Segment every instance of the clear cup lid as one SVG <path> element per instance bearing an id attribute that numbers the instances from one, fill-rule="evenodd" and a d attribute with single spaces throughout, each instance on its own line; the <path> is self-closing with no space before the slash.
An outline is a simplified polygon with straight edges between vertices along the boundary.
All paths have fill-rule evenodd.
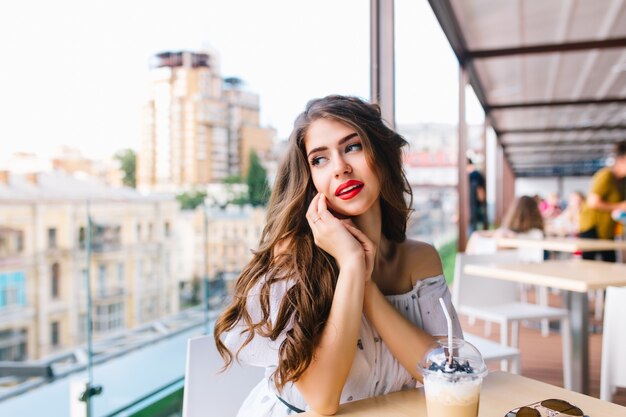
<path id="1" fill-rule="evenodd" d="M 457 377 L 484 377 L 487 373 L 487 368 L 481 354 L 475 346 L 468 342 L 458 338 L 453 338 L 452 346 L 453 350 L 453 361 L 450 365 L 449 358 L 448 337 L 442 337 L 436 339 L 419 363 L 418 368 L 424 376 L 434 373 L 446 374 Z"/>

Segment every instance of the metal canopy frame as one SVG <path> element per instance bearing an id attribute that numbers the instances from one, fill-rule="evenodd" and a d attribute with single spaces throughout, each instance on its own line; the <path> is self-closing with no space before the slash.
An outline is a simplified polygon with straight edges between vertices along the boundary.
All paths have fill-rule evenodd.
<path id="1" fill-rule="evenodd" d="M 536 45 L 513 48 L 507 48 L 483 50 L 466 51 L 464 59 L 480 59 L 516 55 L 535 54 L 580 51 L 585 51 L 595 49 L 620 48 L 626 47 L 626 38 L 616 38 L 618 39 L 593 40 L 578 42 Z"/>
<path id="2" fill-rule="evenodd" d="M 626 138 L 626 73 L 626 33 L 626 5 L 610 2 L 553 0 L 549 2 L 522 0 L 515 2 L 497 2 L 486 0 L 429 0 L 430 5 L 486 115 L 486 119 L 496 133 L 498 145 L 502 147 L 505 160 L 509 163 L 516 177 L 579 175 L 588 176 L 604 165 L 611 152 L 611 144 Z M 523 146 L 531 146 L 540 157 L 520 160 L 519 153 L 528 153 Z M 532 144 L 523 144 L 526 137 L 532 140 Z M 595 153 L 590 151 L 590 146 L 597 146 Z"/>

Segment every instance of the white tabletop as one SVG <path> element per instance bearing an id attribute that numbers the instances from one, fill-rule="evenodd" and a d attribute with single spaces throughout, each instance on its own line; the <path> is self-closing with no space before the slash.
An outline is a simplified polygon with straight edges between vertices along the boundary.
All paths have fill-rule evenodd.
<path id="1" fill-rule="evenodd" d="M 535 248 L 560 252 L 594 251 L 613 250 L 626 250 L 626 241 L 614 240 L 579 238 L 555 237 L 547 237 L 543 239 L 535 239 L 516 237 L 496 237 L 497 246 L 501 248 Z"/>
<path id="2" fill-rule="evenodd" d="M 538 263 L 491 264 L 477 265 L 469 264 L 465 266 L 464 272 L 469 275 L 474 275 L 523 283 L 540 285 L 565 290 L 577 292 L 586 292 L 592 289 L 602 289 L 608 286 L 626 286 L 626 264 L 613 263 L 575 259 L 566 260 L 548 260 Z"/>

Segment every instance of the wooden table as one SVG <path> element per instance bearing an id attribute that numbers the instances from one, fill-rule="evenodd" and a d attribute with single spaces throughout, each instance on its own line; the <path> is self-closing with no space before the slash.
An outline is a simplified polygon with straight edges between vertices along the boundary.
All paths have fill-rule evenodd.
<path id="1" fill-rule="evenodd" d="M 540 285 L 565 290 L 565 298 L 570 317 L 572 349 L 572 388 L 576 391 L 589 394 L 589 320 L 587 291 L 595 289 L 603 289 L 609 286 L 626 286 L 626 264 L 621 264 L 575 259 L 567 260 L 549 260 L 539 263 L 494 264 L 477 265 L 467 264 L 464 269 L 465 274 L 530 284 Z"/>
<path id="2" fill-rule="evenodd" d="M 507 412 L 520 406 L 551 398 L 563 399 L 579 407 L 588 415 L 592 417 L 609 417 L 626 416 L 626 407 L 621 406 L 521 376 L 498 371 L 489 374 L 484 381 L 480 396 L 479 417 L 502 417 Z M 370 417 L 427 417 L 425 399 L 422 387 L 414 390 L 404 391 L 358 401 L 341 405 L 337 416 Z M 301 415 L 311 417 L 320 415 L 311 411 Z"/>
<path id="3" fill-rule="evenodd" d="M 547 237 L 543 239 L 515 238 L 496 237 L 497 246 L 501 248 L 534 248 L 560 252 L 573 252 L 584 251 L 626 250 L 626 241 L 620 241 L 599 239 L 577 238 L 555 237 Z"/>

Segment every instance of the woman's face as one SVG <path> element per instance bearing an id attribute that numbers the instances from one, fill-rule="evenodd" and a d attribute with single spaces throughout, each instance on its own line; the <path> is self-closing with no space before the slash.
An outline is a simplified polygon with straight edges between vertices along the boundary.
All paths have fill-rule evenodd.
<path id="1" fill-rule="evenodd" d="M 330 206 L 334 211 L 349 217 L 359 216 L 372 207 L 378 200 L 380 192 L 380 182 L 377 175 L 367 162 L 362 140 L 354 128 L 333 119 L 318 119 L 309 126 L 304 141 L 307 159 L 313 182 L 317 190 L 325 196 Z"/>

